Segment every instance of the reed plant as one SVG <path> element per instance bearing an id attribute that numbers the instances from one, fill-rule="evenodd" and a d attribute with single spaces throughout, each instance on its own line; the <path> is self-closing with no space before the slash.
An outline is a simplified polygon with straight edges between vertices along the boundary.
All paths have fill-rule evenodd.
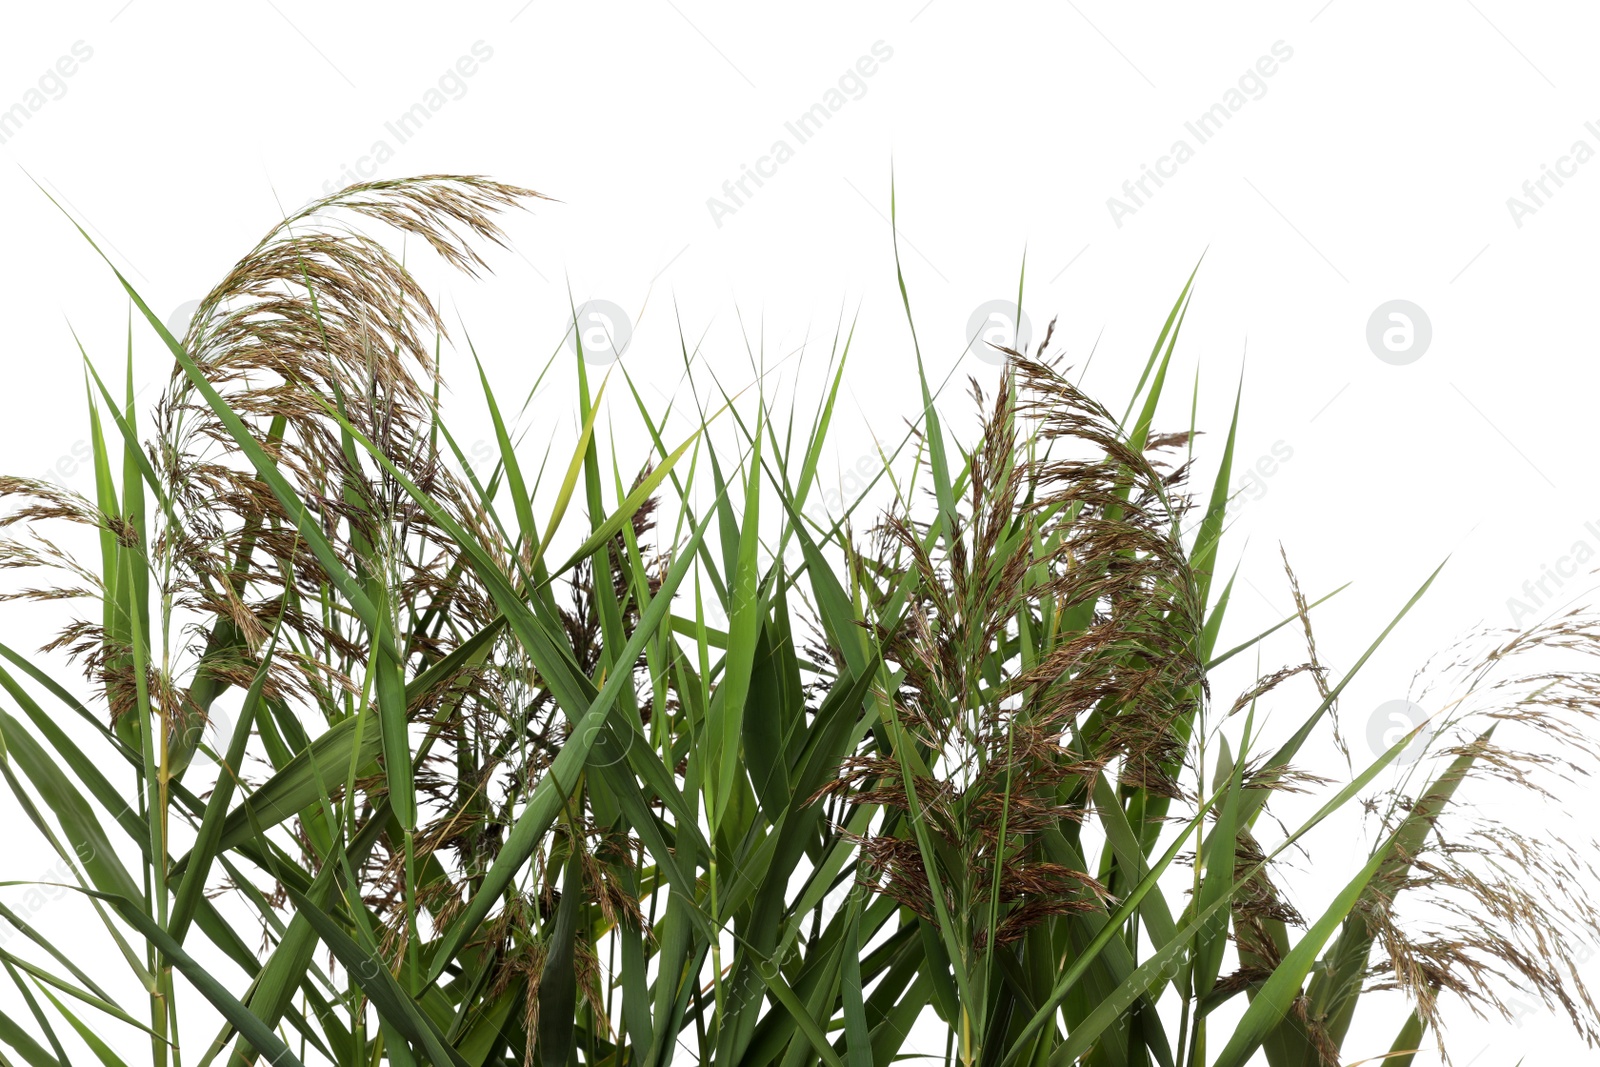
<path id="1" fill-rule="evenodd" d="M 1518 987 L 1565 1013 L 1592 1044 L 1600 1025 L 1578 967 L 1598 927 L 1586 854 L 1537 827 L 1493 824 L 1460 802 L 1477 788 L 1548 794 L 1593 763 L 1600 627 L 1579 611 L 1513 634 L 1480 634 L 1436 699 L 1430 757 L 1393 778 L 1421 728 L 1337 781 L 1299 769 L 1307 744 L 1338 741 L 1338 697 L 1434 580 L 1397 597 L 1366 653 L 1336 680 L 1318 658 L 1309 603 L 1285 565 L 1297 612 L 1263 633 L 1221 648 L 1233 583 L 1221 568 L 1239 405 L 1205 493 L 1190 494 L 1196 432 L 1156 429 L 1194 278 L 1173 304 L 1121 418 L 1081 391 L 1046 340 L 973 389 L 975 435 L 951 434 L 911 325 L 921 416 L 883 447 L 875 484 L 824 520 L 816 507 L 852 332 L 839 329 L 809 415 L 760 375 L 726 382 L 685 341 L 679 353 L 697 411 L 687 431 L 649 401 L 622 361 L 600 382 L 578 353 L 574 404 L 504 407 L 465 339 L 446 349 L 446 324 L 384 230 L 476 274 L 507 210 L 539 194 L 479 178 L 438 176 L 355 185 L 277 224 L 202 301 L 184 337 L 174 336 L 114 267 L 135 315 L 171 352 L 172 378 L 151 412 L 135 410 L 133 369 L 108 382 L 84 352 L 94 494 L 4 477 L 7 611 L 71 617 L 38 651 L 0 646 L 0 767 L 20 822 L 59 856 L 80 943 L 67 950 L 15 906 L 26 872 L 0 869 L 0 960 L 14 992 L 0 1003 L 0 1064 L 232 1064 L 873 1067 L 921 1053 L 970 1067 L 1330 1065 L 1433 1048 L 1446 999 L 1492 1015 Z M 473 464 L 441 413 L 446 361 L 481 390 L 496 446 L 490 471 Z M 1304 634 L 1305 654 L 1226 698 L 1211 690 L 1219 670 L 1284 629 Z M 1373 832 L 1362 864 L 1323 860 L 1318 829 L 1358 804 Z M 1278 871 L 1298 849 L 1333 892 L 1302 915 Z M 609 448 L 608 410 L 649 437 L 648 455 Z M 574 408 L 580 429 L 570 454 L 543 448 Z M 1397 1013 L 1353 1030 L 1358 1005 Z"/>

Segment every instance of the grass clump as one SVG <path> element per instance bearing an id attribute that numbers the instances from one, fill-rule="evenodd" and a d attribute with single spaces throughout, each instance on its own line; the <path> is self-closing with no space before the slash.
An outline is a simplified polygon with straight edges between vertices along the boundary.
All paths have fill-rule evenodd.
<path id="1" fill-rule="evenodd" d="M 1297 614 L 1229 651 L 1217 650 L 1233 582 L 1216 583 L 1238 414 L 1203 505 L 1189 496 L 1193 435 L 1152 429 L 1191 291 L 1180 293 L 1121 420 L 1078 389 L 1048 347 L 1010 353 L 969 446 L 946 434 L 924 375 L 922 414 L 884 465 L 898 501 L 887 513 L 818 521 L 810 510 L 850 338 L 835 342 L 823 398 L 809 419 L 779 418 L 761 390 L 736 392 L 685 357 L 685 372 L 720 403 L 676 440 L 626 372 L 594 384 L 576 360 L 577 445 L 528 468 L 486 375 L 475 367 L 499 450 L 482 478 L 441 416 L 440 317 L 410 270 L 364 223 L 419 238 L 456 269 L 483 269 L 475 243 L 502 239 L 497 214 L 538 194 L 476 178 L 434 176 L 353 186 L 275 227 L 201 303 L 185 338 L 174 338 L 119 276 L 175 364 L 167 390 L 146 419 L 89 367 L 94 496 L 11 477 L 0 566 L 32 575 L 8 599 L 77 609 L 43 648 L 77 662 L 82 682 L 57 677 L 35 656 L 0 645 L 0 768 L 18 806 L 76 881 L 71 903 L 115 965 L 86 967 L 9 908 L 0 917 L 28 942 L 0 952 L 16 994 L 0 1012 L 0 1059 L 45 1067 L 92 1055 L 111 1065 L 144 1042 L 153 1064 L 546 1064 L 872 1067 L 913 1052 L 912 1026 L 936 1018 L 962 1067 L 1158 1064 L 1311 1067 L 1383 1053 L 1403 1065 L 1439 1031 L 1441 997 L 1502 1014 L 1515 987 L 1563 1011 L 1592 1043 L 1600 1024 L 1576 965 L 1598 925 L 1582 850 L 1462 810 L 1472 788 L 1547 790 L 1591 765 L 1600 629 L 1578 612 L 1513 635 L 1483 635 L 1450 666 L 1431 760 L 1389 792 L 1374 785 L 1412 738 L 1335 783 L 1296 768 L 1306 742 L 1337 727 L 1338 695 L 1426 589 L 1426 581 L 1337 684 L 1317 658 L 1308 602 L 1289 573 Z M 1219 704 L 1215 671 L 1283 626 L 1303 628 L 1307 653 Z M 1359 802 L 1377 829 L 1362 865 L 1336 871 L 1317 861 L 1317 827 Z M 654 442 L 649 456 L 606 455 L 600 412 L 610 389 Z M 1304 915 L 1281 886 L 1283 856 L 1304 846 L 1334 892 Z M 1388 989 L 1406 995 L 1385 1050 L 1352 1038 L 1355 1010 Z M 1301 708 L 1287 737 L 1265 728 L 1262 703 Z"/>

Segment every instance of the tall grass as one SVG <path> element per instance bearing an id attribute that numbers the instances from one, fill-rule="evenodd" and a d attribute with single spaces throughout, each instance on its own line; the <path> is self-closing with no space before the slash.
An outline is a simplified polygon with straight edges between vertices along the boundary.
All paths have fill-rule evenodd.
<path id="1" fill-rule="evenodd" d="M 1591 763 L 1600 629 L 1578 613 L 1520 634 L 1487 636 L 1440 705 L 1430 777 L 1379 786 L 1412 737 L 1335 783 L 1296 769 L 1304 745 L 1337 727 L 1338 696 L 1428 587 L 1402 598 L 1364 656 L 1334 684 L 1315 653 L 1309 604 L 1288 574 L 1298 612 L 1266 633 L 1219 651 L 1233 580 L 1218 582 L 1238 410 L 1204 502 L 1189 499 L 1193 435 L 1154 429 L 1192 289 L 1184 285 L 1121 419 L 1078 390 L 1048 348 L 1012 353 L 966 444 L 944 430 L 919 350 L 923 413 L 882 463 L 896 505 L 879 516 L 852 500 L 836 522 L 812 517 L 851 335 L 836 338 L 817 410 L 800 418 L 761 382 L 722 382 L 683 348 L 699 416 L 686 435 L 646 401 L 624 365 L 598 383 L 576 359 L 577 447 L 532 463 L 481 366 L 452 375 L 479 382 L 498 446 L 497 465 L 481 477 L 441 416 L 440 316 L 402 261 L 362 226 L 396 228 L 469 274 L 484 266 L 473 244 L 501 239 L 496 213 L 538 194 L 480 179 L 432 176 L 354 186 L 276 226 L 202 302 L 185 337 L 174 338 L 119 274 L 133 307 L 172 352 L 174 374 L 153 413 L 134 410 L 131 359 L 120 397 L 85 357 L 96 492 L 90 499 L 33 479 L 0 479 L 11 508 L 0 566 L 34 573 L 8 595 L 20 605 L 67 598 L 78 613 L 37 655 L 0 646 L 0 770 L 19 810 L 72 874 L 71 908 L 97 955 L 64 950 L 8 906 L 0 1063 L 125 1063 L 142 1042 L 154 1066 L 213 1063 L 739 1065 L 870 1067 L 913 1053 L 913 1024 L 937 1018 L 962 1066 L 1330 1064 L 1433 1046 L 1443 996 L 1492 1013 L 1517 985 L 1565 1012 L 1592 1044 L 1600 1024 L 1576 965 L 1597 929 L 1583 854 L 1528 829 L 1473 825 L 1456 798 L 1487 780 L 1535 790 Z M 1267 673 L 1235 701 L 1211 693 L 1216 670 L 1285 626 L 1305 632 L 1306 660 Z M 1360 801 L 1378 829 L 1361 866 L 1335 870 L 1318 858 L 1318 826 Z M 1302 847 L 1334 891 L 1304 918 L 1278 884 L 1279 858 Z M 1405 993 L 1385 1048 L 1357 1046 L 1352 1019 L 1383 988 Z M 604 393 L 654 442 L 649 456 L 609 452 Z M 1259 703 L 1301 709 L 1287 737 L 1264 728 Z M 65 655 L 84 681 L 47 672 Z M 1543 742 L 1513 750 L 1496 731 Z"/>

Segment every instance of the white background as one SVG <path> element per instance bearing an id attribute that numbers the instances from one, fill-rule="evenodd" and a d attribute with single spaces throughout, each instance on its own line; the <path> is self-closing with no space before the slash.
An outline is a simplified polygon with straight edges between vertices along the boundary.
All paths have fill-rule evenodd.
<path id="1" fill-rule="evenodd" d="M 1583 165 L 1519 224 L 1506 202 L 1583 140 L 1600 151 L 1594 11 L 1580 5 L 1519 5 L 1496 1 L 1186 4 L 812 3 L 784 8 L 677 0 L 616 4 L 362 5 L 279 0 L 213 5 L 112 1 L 12 8 L 0 44 L 0 110 L 19 102 L 78 41 L 93 53 L 0 148 L 6 255 L 0 257 L 0 305 L 6 322 L 0 468 L 86 488 L 82 372 L 69 324 L 103 370 L 118 373 L 128 309 L 111 276 L 43 193 L 62 201 L 163 315 L 200 296 L 287 210 L 338 186 L 380 139 L 394 151 L 376 176 L 473 172 L 532 187 L 556 199 L 508 222 L 516 250 L 493 253 L 485 280 L 429 273 L 452 322 L 460 313 L 503 396 L 521 396 L 561 336 L 573 300 L 611 299 L 635 319 L 628 369 L 670 393 L 681 372 L 677 324 L 730 384 L 749 380 L 747 342 L 775 362 L 812 338 L 803 396 L 813 393 L 838 318 L 860 316 L 836 428 L 840 465 L 898 437 L 916 408 L 913 352 L 895 287 L 888 216 L 892 164 L 906 277 L 931 374 L 958 372 L 940 407 L 964 425 L 963 377 L 995 372 L 965 350 L 968 315 L 985 300 L 1014 298 L 1026 249 L 1025 309 L 1037 338 L 1054 315 L 1062 348 L 1077 367 L 1100 338 L 1084 384 L 1118 414 L 1181 283 L 1205 253 L 1159 429 L 1184 429 L 1197 367 L 1203 477 L 1218 455 L 1241 369 L 1245 388 L 1237 464 L 1289 450 L 1237 518 L 1224 562 L 1243 561 L 1226 647 L 1290 612 L 1276 546 L 1285 545 L 1310 596 L 1354 583 L 1317 615 L 1324 660 L 1346 668 L 1424 577 L 1451 557 L 1429 596 L 1346 693 L 1343 716 L 1360 761 L 1370 711 L 1407 693 L 1413 671 L 1475 624 L 1511 624 L 1508 601 L 1581 540 L 1600 549 L 1600 503 L 1591 491 L 1594 262 L 1600 162 Z M 1579 1050 L 1560 1018 L 1529 1004 L 1516 1025 L 1479 1023 L 1450 1003 L 1456 1063 L 1507 1064 Z M 1414 301 L 1431 320 L 1432 344 L 1416 363 L 1390 366 L 1367 347 L 1367 318 L 1390 299 Z M 805 145 L 784 130 L 878 44 L 893 53 Z M 477 41 L 493 53 L 404 145 L 384 127 L 424 97 Z M 1278 45 L 1293 52 L 1204 145 L 1186 130 Z M 1365 845 L 1352 834 L 1299 867 L 1302 909 L 1313 914 Z M 1133 213 L 1116 220 L 1106 202 L 1183 138 L 1195 154 Z M 720 221 L 707 205 L 782 138 L 795 156 Z M 572 427 L 570 391 L 545 393 L 523 423 L 533 452 Z M 458 358 L 456 432 L 469 440 L 488 433 Z M 151 401 L 170 364 L 141 334 L 135 376 Z M 0 878 L 43 874 L 28 831 L 8 848 Z M 9 607 L 0 617 L 4 639 L 33 648 L 39 628 Z M 1304 689 L 1272 708 L 1280 737 L 1309 710 Z M 1376 1020 L 1360 1056 L 1384 1052 L 1398 1017 Z M 1527 804 L 1502 816 L 1554 821 L 1554 808 Z M 1268 648 L 1267 667 L 1295 659 L 1294 643 Z M 768 391 L 787 397 L 794 362 Z"/>

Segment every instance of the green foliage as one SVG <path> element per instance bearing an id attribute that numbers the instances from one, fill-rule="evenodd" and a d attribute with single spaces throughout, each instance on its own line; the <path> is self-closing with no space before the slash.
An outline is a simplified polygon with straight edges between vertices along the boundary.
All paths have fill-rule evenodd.
<path id="1" fill-rule="evenodd" d="M 1461 783 L 1484 761 L 1506 766 L 1487 734 L 1460 745 L 1438 780 L 1393 810 L 1367 860 L 1304 929 L 1272 880 L 1273 861 L 1370 788 L 1411 739 L 1405 738 L 1266 845 L 1262 817 L 1278 793 L 1306 785 L 1290 763 L 1367 657 L 1330 689 L 1317 662 L 1269 676 L 1229 710 L 1211 707 L 1213 669 L 1265 637 L 1216 653 L 1232 582 L 1213 595 L 1239 408 L 1203 516 L 1190 523 L 1176 454 L 1190 437 L 1152 431 L 1194 280 L 1182 287 L 1121 421 L 1081 392 L 1042 353 L 1015 353 L 969 445 L 948 436 L 918 348 L 922 417 L 883 467 L 904 503 L 930 478 L 932 504 L 822 524 L 808 516 L 852 338 L 836 337 L 824 397 L 800 430 L 762 391 L 730 395 L 679 439 L 621 371 L 594 390 L 577 360 L 578 442 L 532 473 L 479 366 L 498 453 L 487 479 L 471 468 L 438 410 L 440 371 L 427 337 L 444 329 L 421 287 L 384 246 L 328 215 L 399 225 L 464 270 L 480 264 L 467 239 L 499 239 L 494 213 L 534 193 L 476 179 L 434 178 L 354 186 L 274 229 L 203 302 L 186 337 L 173 338 L 124 278 L 127 296 L 174 358 L 172 385 L 146 423 L 89 368 L 95 499 L 24 479 L 0 479 L 16 528 L 66 522 L 92 532 L 96 558 L 80 564 L 51 542 L 6 541 L 4 564 L 58 568 L 69 592 L 96 605 L 50 644 L 81 663 L 94 696 L 86 702 L 27 655 L 1 648 L 0 771 L 22 811 L 73 873 L 80 907 L 148 1000 L 127 1008 L 8 908 L 0 914 L 29 944 L 0 954 L 29 1018 L 0 1015 L 0 1061 L 64 1065 L 72 1034 L 107 1065 L 142 1031 L 153 1063 L 666 1065 L 675 1060 L 756 1067 L 872 1067 L 911 1053 L 912 1023 L 938 1019 L 963 1067 L 1243 1064 L 1260 1053 L 1275 1067 L 1338 1063 L 1379 946 L 1403 958 L 1391 910 Z M 1436 1025 L 1435 995 L 1473 982 L 1464 951 L 1399 977 L 1417 1005 L 1393 1046 L 1399 1058 Z M 1290 740 L 1266 756 L 1255 703 L 1298 672 L 1316 679 L 1318 699 Z M 625 389 L 654 445 L 650 457 L 606 455 L 602 397 Z M 1582 999 L 1575 977 L 1537 980 L 1540 992 Z M 1573 917 L 1535 914 L 1540 931 Z"/>

